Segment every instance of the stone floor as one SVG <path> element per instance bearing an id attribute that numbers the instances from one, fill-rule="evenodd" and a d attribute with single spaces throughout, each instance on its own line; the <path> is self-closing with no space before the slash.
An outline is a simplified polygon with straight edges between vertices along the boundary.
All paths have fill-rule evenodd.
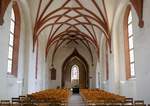
<path id="1" fill-rule="evenodd" d="M 84 102 L 79 94 L 72 94 L 69 99 L 68 102 L 68 106 L 86 106 Z"/>

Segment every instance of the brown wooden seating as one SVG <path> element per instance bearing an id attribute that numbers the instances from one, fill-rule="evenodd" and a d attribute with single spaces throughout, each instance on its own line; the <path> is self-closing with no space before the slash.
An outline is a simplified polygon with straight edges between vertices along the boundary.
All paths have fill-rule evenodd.
<path id="1" fill-rule="evenodd" d="M 133 98 L 125 98 L 123 105 L 126 106 L 133 106 Z"/>
<path id="2" fill-rule="evenodd" d="M 132 106 L 135 105 L 130 102 L 125 102 L 124 101 L 123 106 Z"/>
<path id="3" fill-rule="evenodd" d="M 135 106 L 146 106 L 144 104 L 144 100 L 135 100 L 134 103 Z"/>
<path id="4" fill-rule="evenodd" d="M 107 104 L 103 103 L 98 102 L 100 103 L 95 103 L 95 106 L 107 106 L 105 105 Z"/>
<path id="5" fill-rule="evenodd" d="M 30 99 L 29 101 L 28 98 L 25 96 L 19 96 L 20 102 L 19 100 L 20 104 L 30 103 Z"/>
<path id="6" fill-rule="evenodd" d="M 33 93 L 29 95 L 27 95 L 27 97 L 30 101 L 30 103 L 37 104 L 41 106 L 43 105 L 46 106 L 44 105 L 53 106 L 59 106 L 60 104 L 64 106 L 67 104 L 67 100 L 68 100 L 69 93 L 67 89 L 48 89 L 46 90 L 45 90 L 38 92 Z"/>
<path id="7" fill-rule="evenodd" d="M 20 102 L 20 98 L 18 97 L 13 97 L 11 103 L 12 101 L 12 106 L 15 105 L 16 106 L 20 106 L 21 105 Z"/>
<path id="8" fill-rule="evenodd" d="M 112 106 L 123 106 L 123 103 L 120 101 L 121 102 L 117 101 L 119 102 L 116 101 L 112 103 Z"/>
<path id="9" fill-rule="evenodd" d="M 26 104 L 21 105 L 23 106 L 37 106 L 37 105 L 30 103 L 26 103 Z"/>
<path id="10" fill-rule="evenodd" d="M 104 106 L 105 105 L 105 101 L 103 100 L 96 100 L 92 102 L 95 103 L 95 106 Z"/>
<path id="11" fill-rule="evenodd" d="M 25 96 L 19 96 L 20 101 L 21 100 L 23 100 L 27 97 Z"/>
<path id="12" fill-rule="evenodd" d="M 10 100 L 1 100 L 0 102 L 0 106 L 11 106 Z"/>
<path id="13" fill-rule="evenodd" d="M 125 102 L 131 102 L 133 105 L 133 98 L 125 98 Z"/>
<path id="14" fill-rule="evenodd" d="M 114 105 L 118 106 L 122 105 L 123 102 L 125 98 L 124 96 L 117 95 L 100 89 L 81 89 L 80 92 L 80 94 L 86 103 L 87 104 L 93 106 L 91 105 L 96 106 L 105 106 L 103 105 L 109 106 L 107 105 L 111 106 L 115 106 Z"/>

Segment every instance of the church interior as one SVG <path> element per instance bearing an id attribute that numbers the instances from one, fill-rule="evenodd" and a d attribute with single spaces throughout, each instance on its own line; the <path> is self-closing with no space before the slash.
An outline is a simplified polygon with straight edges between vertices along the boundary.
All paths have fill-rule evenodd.
<path id="1" fill-rule="evenodd" d="M 149 85 L 150 77 L 150 66 L 149 62 L 150 56 L 150 21 L 148 17 L 150 16 L 150 0 L 0 0 L 0 106 L 110 106 L 150 106 L 150 83 Z"/>

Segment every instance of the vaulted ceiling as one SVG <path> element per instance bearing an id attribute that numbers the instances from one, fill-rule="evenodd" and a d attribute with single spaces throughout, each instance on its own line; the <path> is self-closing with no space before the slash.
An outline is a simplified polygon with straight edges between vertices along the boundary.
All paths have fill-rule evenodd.
<path id="1" fill-rule="evenodd" d="M 99 55 L 99 47 L 100 47 L 99 43 L 102 36 L 101 32 L 103 32 L 107 42 L 108 47 L 111 47 L 111 32 L 113 20 L 118 4 L 120 0 L 26 0 L 26 2 L 28 2 L 32 20 L 34 28 L 33 29 L 33 45 L 38 44 L 39 36 L 40 36 L 42 32 L 46 32 L 47 39 L 46 52 L 46 57 L 48 53 L 52 46 L 56 47 L 54 49 L 53 55 L 55 53 L 59 47 L 63 44 L 68 44 L 73 42 L 76 44 L 82 43 L 89 51 L 91 53 L 91 45 L 94 47 L 98 57 Z M 138 17 L 139 17 L 139 27 L 143 27 L 144 24 L 142 18 L 143 0 L 130 0 L 131 3 L 135 9 Z M 1 0 L 0 3 L 0 14 L 1 18 L 0 19 L 2 25 L 2 21 L 6 8 L 11 0 Z"/>
<path id="2" fill-rule="evenodd" d="M 97 55 L 99 55 L 99 41 L 101 37 L 101 32 L 103 32 L 108 43 L 110 46 L 110 41 L 111 35 L 110 37 L 111 24 L 113 19 L 113 15 L 115 11 L 116 3 L 117 5 L 117 0 L 116 0 L 111 3 L 106 3 L 109 1 L 99 0 L 48 0 L 38 0 L 38 2 L 34 3 L 33 4 L 34 0 L 30 0 L 29 3 L 31 8 L 37 8 L 35 9 L 31 9 L 30 8 L 32 16 L 32 20 L 34 23 L 34 33 L 33 37 L 34 47 L 38 39 L 39 36 L 42 31 L 46 31 L 48 40 L 47 39 L 46 54 L 47 56 L 49 49 L 53 46 L 55 46 L 54 52 L 64 43 L 68 44 L 72 42 L 79 44 L 79 42 L 83 43 L 88 50 L 91 51 L 91 49 L 89 45 L 93 45 L 95 47 Z M 112 16 L 108 16 L 108 11 L 109 13 Z"/>

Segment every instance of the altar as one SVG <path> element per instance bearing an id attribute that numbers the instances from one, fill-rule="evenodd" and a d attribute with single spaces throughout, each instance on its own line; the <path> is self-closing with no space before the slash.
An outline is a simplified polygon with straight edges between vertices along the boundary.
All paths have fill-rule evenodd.
<path id="1" fill-rule="evenodd" d="M 79 87 L 73 87 L 72 89 L 72 93 L 75 94 L 79 93 Z"/>

